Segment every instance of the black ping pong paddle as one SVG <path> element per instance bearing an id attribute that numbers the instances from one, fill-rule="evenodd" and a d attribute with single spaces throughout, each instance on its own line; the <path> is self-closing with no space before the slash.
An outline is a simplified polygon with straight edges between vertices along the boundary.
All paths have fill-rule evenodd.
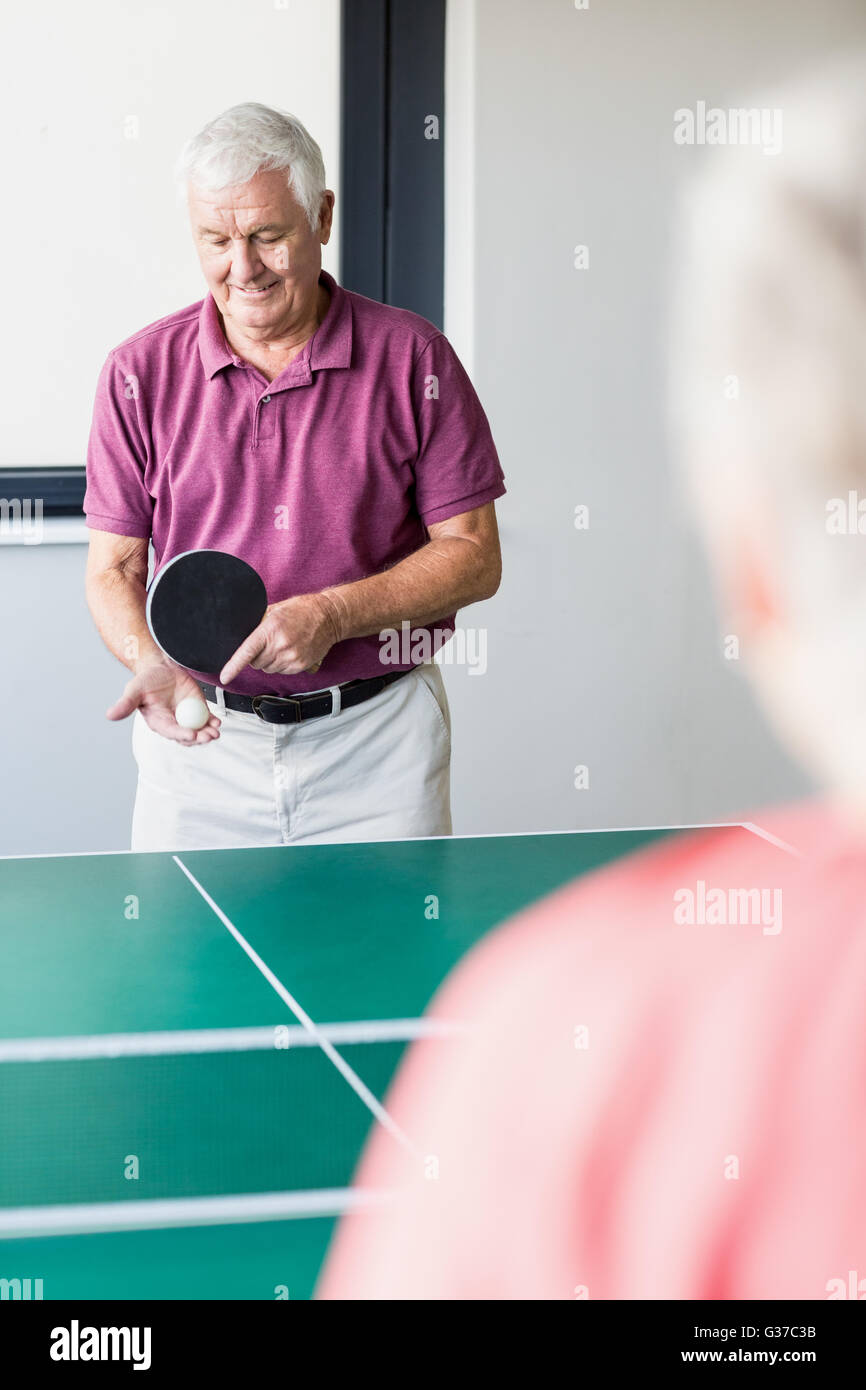
<path id="1" fill-rule="evenodd" d="M 264 583 L 254 568 L 238 557 L 218 550 L 203 549 L 180 553 L 162 567 L 147 592 L 146 619 L 150 632 L 164 653 L 181 666 L 208 674 L 218 674 L 234 653 L 261 622 L 267 609 L 267 594 Z"/>

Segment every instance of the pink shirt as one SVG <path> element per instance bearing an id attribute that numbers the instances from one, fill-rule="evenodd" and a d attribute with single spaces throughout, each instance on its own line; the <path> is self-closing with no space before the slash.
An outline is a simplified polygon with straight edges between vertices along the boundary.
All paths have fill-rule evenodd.
<path id="1" fill-rule="evenodd" d="M 344 1217 L 318 1292 L 325 1298 L 520 1299 L 815 1299 L 864 1297 L 866 1276 L 866 850 L 826 807 L 804 806 L 759 822 L 801 852 L 799 858 L 744 829 L 688 833 L 577 881 L 485 939 L 444 986 L 431 1012 L 474 1028 L 465 1042 L 423 1041 L 412 1047 L 385 1105 L 427 1162 L 410 1162 L 392 1137 L 377 1127 L 355 1180 L 360 1186 L 397 1193 L 387 1212 Z M 766 894 L 752 916 L 733 904 L 754 887 Z"/>
<path id="2" fill-rule="evenodd" d="M 181 551 L 215 547 L 242 556 L 262 574 L 270 603 L 376 574 L 426 543 L 426 526 L 478 507 L 504 494 L 503 476 L 485 413 L 457 356 L 442 333 L 420 316 L 348 292 L 322 271 L 331 299 L 324 320 L 300 354 L 272 383 L 228 348 L 214 301 L 210 296 L 141 330 L 109 354 L 99 379 L 88 451 L 85 511 L 90 528 L 152 540 L 157 568 Z M 383 667 L 378 636 L 343 641 L 333 648 L 317 674 L 266 677 L 248 667 L 231 687 L 241 693 L 304 691 L 416 664 L 415 654 Z M 446 635 L 453 631 L 453 615 L 431 626 Z"/>

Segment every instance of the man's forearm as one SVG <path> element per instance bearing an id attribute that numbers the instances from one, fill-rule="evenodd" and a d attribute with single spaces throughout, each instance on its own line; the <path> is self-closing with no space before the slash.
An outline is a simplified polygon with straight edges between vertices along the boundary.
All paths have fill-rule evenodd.
<path id="1" fill-rule="evenodd" d="M 164 660 L 164 656 L 149 633 L 145 618 L 146 592 L 144 582 L 119 568 L 88 576 L 86 590 L 88 605 L 98 631 L 109 651 L 132 672 L 140 669 L 142 665 Z"/>
<path id="2" fill-rule="evenodd" d="M 386 628 L 398 628 L 405 620 L 414 626 L 426 626 L 492 594 L 498 585 L 498 569 L 493 573 L 489 557 L 470 539 L 455 536 L 435 538 L 389 570 L 362 580 L 326 589 L 322 594 L 331 611 L 338 640 L 377 634 Z"/>

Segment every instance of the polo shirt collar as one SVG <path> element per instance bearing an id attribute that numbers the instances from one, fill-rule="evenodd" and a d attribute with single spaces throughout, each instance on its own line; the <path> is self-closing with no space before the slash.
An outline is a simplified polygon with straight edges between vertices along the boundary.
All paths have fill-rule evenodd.
<path id="1" fill-rule="evenodd" d="M 297 361 L 301 361 L 308 350 L 310 371 L 333 367 L 347 367 L 351 365 L 352 341 L 352 311 L 348 295 L 330 274 L 323 270 L 318 280 L 329 290 L 331 298 L 325 317 Z M 220 369 L 233 364 L 234 358 L 223 333 L 221 317 L 212 296 L 208 294 L 203 301 L 199 317 L 198 346 L 205 375 L 209 381 Z"/>
<path id="2" fill-rule="evenodd" d="M 322 271 L 318 280 L 330 291 L 331 300 L 324 318 L 311 341 L 310 360 L 311 370 L 334 367 L 347 367 L 351 366 L 352 344 L 352 312 L 349 297 L 328 272 Z"/>

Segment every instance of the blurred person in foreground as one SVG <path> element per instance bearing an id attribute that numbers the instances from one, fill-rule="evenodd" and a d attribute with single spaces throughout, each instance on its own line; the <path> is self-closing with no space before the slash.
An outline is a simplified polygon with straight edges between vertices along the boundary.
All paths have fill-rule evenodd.
<path id="1" fill-rule="evenodd" d="M 433 1005 L 434 1016 L 472 1025 L 465 1042 L 422 1041 L 413 1048 L 393 1085 L 387 1108 L 426 1159 L 412 1161 L 382 1129 L 373 1135 L 356 1180 L 359 1187 L 395 1191 L 385 1208 L 343 1220 L 318 1292 L 325 1298 L 729 1299 L 858 1297 L 866 1287 L 866 817 L 866 514 L 859 532 L 857 490 L 866 491 L 866 64 L 858 63 L 794 88 L 771 102 L 784 113 L 784 149 L 773 159 L 750 147 L 707 151 L 705 171 L 686 197 L 672 377 L 678 442 L 707 542 L 728 631 L 738 633 L 755 686 L 777 729 L 827 790 L 827 798 L 754 818 L 761 829 L 685 833 L 570 885 L 485 939 L 446 983 Z"/>

